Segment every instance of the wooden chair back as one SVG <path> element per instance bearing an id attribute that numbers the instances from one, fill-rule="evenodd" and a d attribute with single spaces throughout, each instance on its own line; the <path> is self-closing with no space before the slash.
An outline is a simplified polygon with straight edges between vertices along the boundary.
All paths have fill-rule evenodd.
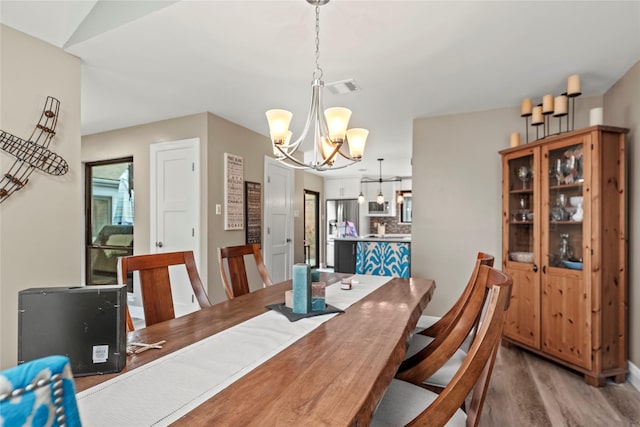
<path id="1" fill-rule="evenodd" d="M 441 320 L 432 326 L 440 325 L 434 338 L 428 345 L 403 361 L 398 370 L 397 378 L 419 384 L 437 372 L 453 355 L 461 346 L 467 337 L 477 326 L 485 304 L 487 293 L 487 288 L 484 279 L 479 273 L 482 266 L 486 267 L 493 263 L 494 257 L 479 253 L 468 284 L 458 301 Z M 424 364 L 425 359 L 430 361 Z"/>
<path id="2" fill-rule="evenodd" d="M 478 275 L 489 291 L 487 308 L 484 320 L 479 329 L 478 334 L 460 368 L 447 386 L 438 396 L 434 402 L 412 421 L 409 425 L 420 425 L 443 426 L 463 404 L 469 393 L 473 391 L 471 402 L 467 411 L 467 427 L 478 425 L 495 359 L 501 338 L 505 315 L 510 300 L 512 280 L 507 274 L 488 266 L 480 266 Z"/>
<path id="3" fill-rule="evenodd" d="M 431 337 L 435 337 L 449 329 L 456 319 L 458 319 L 469 299 L 473 291 L 475 268 L 465 288 L 457 301 L 451 308 L 440 320 L 424 330 L 419 333 Z M 476 261 L 480 261 L 480 265 L 485 265 L 493 267 L 495 258 L 491 255 L 482 252 L 478 252 Z"/>
<path id="4" fill-rule="evenodd" d="M 249 293 L 250 291 L 244 258 L 247 255 L 252 255 L 254 259 L 259 273 L 263 282 L 264 286 L 271 286 L 272 283 L 263 261 L 262 255 L 258 244 L 250 244 L 248 245 L 234 246 L 219 248 L 218 255 L 221 276 L 226 294 L 229 300 L 242 295 Z M 228 276 L 224 265 L 228 271 Z"/>
<path id="5" fill-rule="evenodd" d="M 127 274 L 138 270 L 139 275 L 144 313 L 146 326 L 175 318 L 169 271 L 169 266 L 184 265 L 187 271 L 188 277 L 197 300 L 201 308 L 211 305 L 197 270 L 192 250 L 191 251 L 176 252 L 120 257 L 118 261 L 118 276 L 121 284 L 126 284 Z M 127 309 L 127 329 L 133 332 L 134 326 L 128 308 Z"/>

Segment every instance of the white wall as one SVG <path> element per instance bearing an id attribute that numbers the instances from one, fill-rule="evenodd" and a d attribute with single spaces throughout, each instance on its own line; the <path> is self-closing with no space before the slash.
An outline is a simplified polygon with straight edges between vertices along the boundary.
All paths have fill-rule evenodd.
<path id="1" fill-rule="evenodd" d="M 26 288 L 49 286 L 76 286 L 82 283 L 81 271 L 83 252 L 82 170 L 80 160 L 80 62 L 78 58 L 65 53 L 60 49 L 0 24 L 0 129 L 27 139 L 39 119 L 47 96 L 55 96 L 61 103 L 56 133 L 49 148 L 64 158 L 69 163 L 69 172 L 63 176 L 51 176 L 35 170 L 27 185 L 0 204 L 0 370 L 15 365 L 17 361 L 18 291 Z M 5 173 L 13 162 L 12 157 L 2 151 L 0 155 L 0 172 Z"/>

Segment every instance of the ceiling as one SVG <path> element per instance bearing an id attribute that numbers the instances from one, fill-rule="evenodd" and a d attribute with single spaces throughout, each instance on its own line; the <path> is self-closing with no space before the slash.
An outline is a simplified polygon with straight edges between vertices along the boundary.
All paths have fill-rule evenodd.
<path id="1" fill-rule="evenodd" d="M 583 95 L 602 95 L 640 59 L 640 1 L 505 1 L 501 2 L 333 0 L 320 8 L 320 63 L 325 83 L 354 78 L 361 91 L 336 96 L 324 90 L 324 106 L 345 106 L 353 110 L 350 127 L 365 127 L 371 131 L 362 164 L 331 173 L 338 175 L 378 175 L 377 158 L 383 157 L 383 175 L 411 175 L 412 120 L 418 118 L 514 106 L 527 96 L 539 100 L 543 94 L 565 92 L 567 75 L 580 73 Z M 269 135 L 264 111 L 271 108 L 286 108 L 294 113 L 291 127 L 295 135 L 301 131 L 308 110 L 315 59 L 315 9 L 304 0 L 258 1 L 21 1 L 1 0 L 0 22 L 59 47 L 82 59 L 82 135 L 208 111 L 264 135 Z"/>

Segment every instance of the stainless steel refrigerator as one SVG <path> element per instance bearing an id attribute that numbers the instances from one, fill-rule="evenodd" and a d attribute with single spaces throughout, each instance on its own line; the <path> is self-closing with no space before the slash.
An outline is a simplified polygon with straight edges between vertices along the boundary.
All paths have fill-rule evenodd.
<path id="1" fill-rule="evenodd" d="M 326 201 L 326 231 L 327 235 L 326 242 L 326 261 L 327 267 L 334 267 L 334 239 L 337 237 L 343 237 L 345 233 L 345 222 L 348 221 L 354 224 L 357 233 L 359 229 L 359 205 L 356 199 L 330 199 Z"/>

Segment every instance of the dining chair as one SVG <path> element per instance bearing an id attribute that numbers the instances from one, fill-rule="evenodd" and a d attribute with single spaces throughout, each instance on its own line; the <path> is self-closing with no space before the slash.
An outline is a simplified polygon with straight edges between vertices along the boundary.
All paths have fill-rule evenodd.
<path id="1" fill-rule="evenodd" d="M 481 282 L 489 289 L 488 302 L 485 317 L 479 328 L 478 334 L 461 366 L 444 390 L 439 395 L 421 386 L 422 376 L 407 376 L 404 380 L 393 379 L 373 416 L 371 426 L 375 427 L 408 425 L 435 426 L 477 426 L 479 422 L 502 333 L 503 324 L 510 297 L 512 280 L 507 274 L 488 266 L 480 265 L 478 273 Z M 471 400 L 466 414 L 461 408 L 470 392 Z M 424 364 L 430 363 L 425 359 Z"/>
<path id="2" fill-rule="evenodd" d="M 175 315 L 169 270 L 169 266 L 180 265 L 185 266 L 192 289 L 201 308 L 211 306 L 196 267 L 193 251 L 183 251 L 175 252 L 120 257 L 118 261 L 118 276 L 120 284 L 126 284 L 128 273 L 138 271 L 139 275 L 142 300 L 146 326 L 175 318 Z M 127 306 L 127 331 L 134 331 L 134 325 Z"/>
<path id="3" fill-rule="evenodd" d="M 234 246 L 218 248 L 218 257 L 221 276 L 227 297 L 230 299 L 246 294 L 250 292 L 249 283 L 247 277 L 246 267 L 244 257 L 248 255 L 252 255 L 264 286 L 269 286 L 273 285 L 263 261 L 262 255 L 258 244 L 250 244 L 246 245 Z"/>
<path id="4" fill-rule="evenodd" d="M 0 425 L 9 426 L 60 426 L 75 427 L 81 425 L 75 394 L 75 385 L 71 368 L 69 358 L 61 355 L 55 355 L 32 360 L 0 372 Z"/>
<path id="5" fill-rule="evenodd" d="M 442 317 L 423 315 L 418 320 L 416 333 L 431 337 L 435 337 L 443 331 L 449 328 L 452 323 L 461 313 L 472 291 L 473 279 L 473 274 L 462 293 L 456 302 L 446 314 Z M 491 255 L 483 252 L 478 252 L 476 260 L 480 260 L 482 265 L 493 266 L 495 258 Z"/>
<path id="6" fill-rule="evenodd" d="M 479 253 L 472 273 L 468 283 L 457 303 L 438 321 L 424 331 L 413 335 L 409 343 L 406 355 L 397 372 L 396 377 L 402 379 L 408 376 L 422 376 L 425 386 L 433 391 L 441 391 L 450 381 L 467 355 L 465 343 L 473 340 L 486 302 L 487 290 L 484 279 L 480 274 L 481 266 L 492 266 L 494 258 L 483 253 Z M 430 331 L 435 336 L 430 336 L 425 333 Z M 423 359 L 428 359 L 430 363 L 423 363 Z"/>

